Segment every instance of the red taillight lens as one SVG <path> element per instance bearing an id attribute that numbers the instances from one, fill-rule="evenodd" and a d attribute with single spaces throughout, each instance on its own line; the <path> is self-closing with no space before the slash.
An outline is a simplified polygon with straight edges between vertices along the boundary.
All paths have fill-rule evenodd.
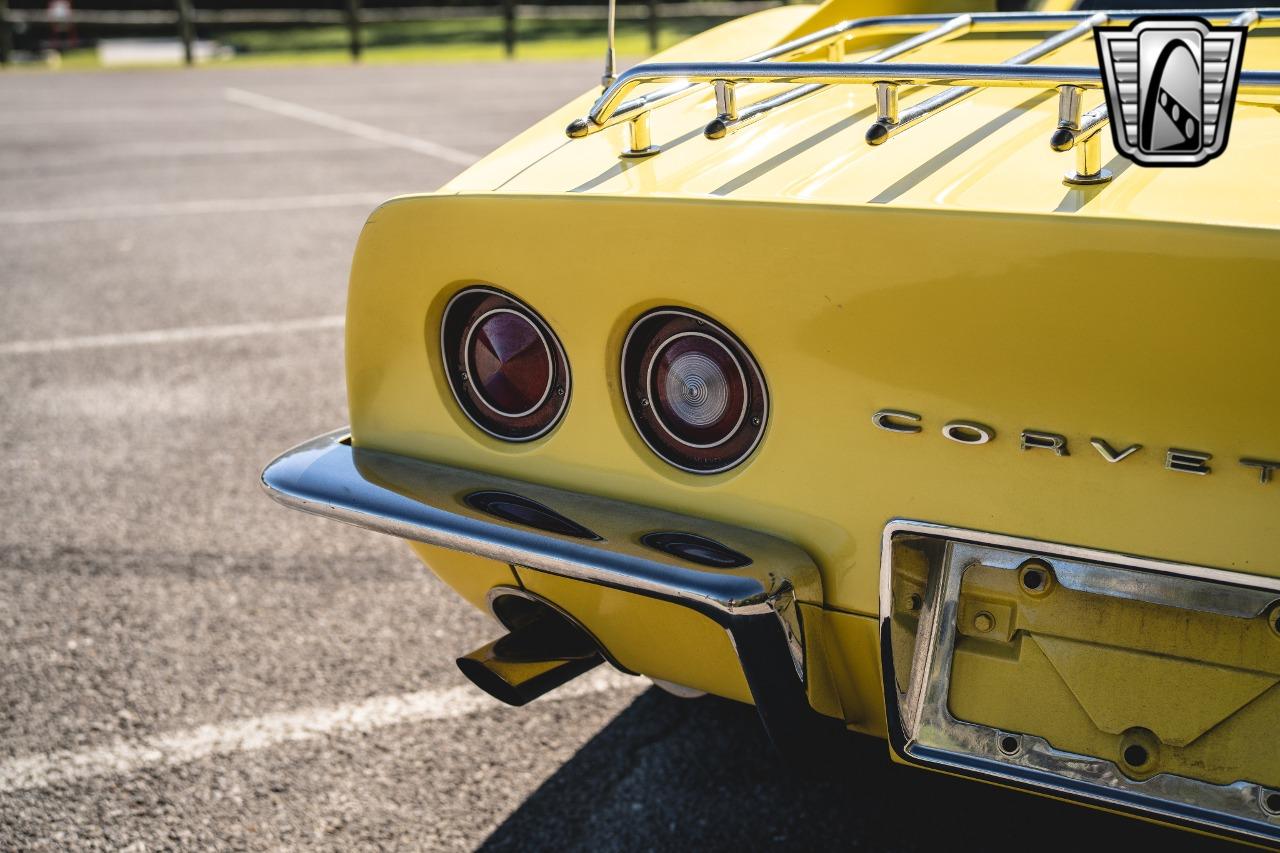
<path id="1" fill-rule="evenodd" d="M 659 309 L 643 316 L 630 331 L 624 344 L 622 369 L 627 408 L 636 427 L 648 445 L 667 462 L 695 473 L 718 473 L 741 463 L 755 448 L 763 435 L 769 404 L 763 376 L 753 357 L 730 332 L 707 318 L 682 309 Z"/>
<path id="2" fill-rule="evenodd" d="M 442 321 L 441 342 L 445 368 L 454 397 L 472 422 L 489 434 L 511 441 L 529 441 L 548 432 L 564 413 L 569 397 L 569 369 L 564 352 L 551 329 L 532 309 L 500 291 L 484 287 L 472 287 L 457 294 L 446 307 Z"/>
<path id="3" fill-rule="evenodd" d="M 535 411 L 552 391 L 551 385 L 554 369 L 551 347 L 542 333 L 529 318 L 511 309 L 499 308 L 488 312 L 472 325 L 464 345 L 468 374 L 480 400 L 500 415 L 510 418 L 522 417 Z"/>

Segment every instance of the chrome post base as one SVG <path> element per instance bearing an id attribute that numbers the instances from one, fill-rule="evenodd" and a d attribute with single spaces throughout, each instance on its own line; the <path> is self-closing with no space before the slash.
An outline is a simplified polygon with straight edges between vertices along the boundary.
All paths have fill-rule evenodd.
<path id="1" fill-rule="evenodd" d="M 1085 186 L 1106 184 L 1114 178 L 1114 173 L 1110 170 L 1104 168 L 1093 174 L 1082 174 L 1075 171 L 1074 170 L 1066 173 L 1063 178 L 1063 183 L 1067 185 L 1078 186 Z"/>
<path id="2" fill-rule="evenodd" d="M 1084 186 L 1105 184 L 1113 179 L 1114 174 L 1102 166 L 1100 121 L 1094 121 L 1087 136 L 1077 137 L 1074 144 L 1076 155 L 1075 169 L 1064 176 L 1064 184 Z"/>

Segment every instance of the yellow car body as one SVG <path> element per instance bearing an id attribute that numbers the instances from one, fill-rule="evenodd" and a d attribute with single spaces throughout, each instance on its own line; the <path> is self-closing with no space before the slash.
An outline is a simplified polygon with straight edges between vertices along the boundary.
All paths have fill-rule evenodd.
<path id="1" fill-rule="evenodd" d="M 1280 358 L 1275 345 L 1280 305 L 1280 96 L 1240 93 L 1226 152 L 1198 169 L 1140 168 L 1119 157 L 1105 133 L 1101 156 L 1116 177 L 1103 185 L 1064 184 L 1074 158 L 1045 144 L 1060 115 L 1055 88 L 989 88 L 880 146 L 863 142 L 878 110 L 871 85 L 833 85 L 719 140 L 701 132 L 718 111 L 712 86 L 651 112 L 652 157 L 619 157 L 632 143 L 624 122 L 575 139 L 564 133 L 601 95 L 594 87 L 432 194 L 396 197 L 371 214 L 354 255 L 346 333 L 351 449 L 529 484 L 534 493 L 602 498 L 770 537 L 808 555 L 820 584 L 794 583 L 808 707 L 854 730 L 889 738 L 899 759 L 1260 843 L 1280 840 L 1280 614 Z M 631 423 L 618 370 L 625 339 L 636 318 L 663 305 L 689 309 L 723 324 L 749 348 L 766 378 L 770 409 L 759 445 L 745 462 L 721 474 L 690 474 L 660 460 Z M 524 590 L 584 627 L 619 668 L 743 702 L 756 701 L 735 640 L 702 610 L 578 573 L 494 557 L 455 537 L 412 541 L 419 558 L 472 605 L 489 611 L 496 590 Z M 438 336 L 453 295 L 475 285 L 498 288 L 536 310 L 559 339 L 573 375 L 564 416 L 546 436 L 515 444 L 478 430 L 452 395 Z M 1086 756 L 1126 790 L 1155 792 L 1156 806 L 1066 786 L 1021 764 L 1005 776 L 992 752 L 981 766 L 947 758 L 960 742 L 926 744 L 928 678 L 912 681 L 923 666 L 947 678 L 938 710 L 998 734 L 1018 757 L 1043 751 Z M 832 1 L 821 7 L 785 6 L 734 21 L 675 46 L 655 62 L 736 60 L 850 18 L 938 9 Z M 1041 41 L 1043 31 L 976 33 L 919 49 L 910 62 L 994 64 Z M 1249 34 L 1244 71 L 1280 68 L 1280 32 L 1261 25 Z M 859 62 L 916 31 L 886 27 L 847 41 L 843 61 Z M 1094 43 L 1083 38 L 1038 64 L 1097 67 Z M 949 666 L 920 651 L 926 629 L 951 652 Z M 413 478 L 366 474 L 412 499 Z M 737 87 L 751 101 L 788 88 L 764 83 Z M 958 598 L 921 609 L 949 577 Z M 939 91 L 903 88 L 903 108 Z M 1043 564 L 1048 588 L 1031 589 L 1024 578 Z M 293 501 L 329 515 L 325 498 Z M 1083 109 L 1101 104 L 1101 92 L 1087 89 Z"/>

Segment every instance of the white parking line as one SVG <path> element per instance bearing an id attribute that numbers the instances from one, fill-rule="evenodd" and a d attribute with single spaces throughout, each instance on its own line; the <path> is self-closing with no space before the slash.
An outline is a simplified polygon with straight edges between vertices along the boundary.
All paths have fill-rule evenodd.
<path id="1" fill-rule="evenodd" d="M 18 120 L 0 124 L 0 133 L 14 132 L 22 133 L 32 127 L 44 124 L 56 125 L 117 123 L 133 125 L 159 123 L 165 124 L 206 122 L 224 124 L 230 120 L 247 124 L 258 119 L 244 115 L 230 115 L 224 104 L 214 102 L 211 107 L 197 106 L 190 103 L 172 105 L 163 103 L 134 107 L 113 107 L 94 109 L 81 103 L 68 103 L 65 107 L 54 109 L 29 109 L 21 105 L 0 105 L 5 115 L 16 115 Z"/>
<path id="2" fill-rule="evenodd" d="M 334 194 L 248 199 L 211 199 L 88 207 L 0 211 L 0 224 L 21 225 L 134 218 L 161 217 L 200 214 L 275 211 L 343 207 L 373 207 L 397 193 L 358 193 Z"/>
<path id="3" fill-rule="evenodd" d="M 225 88 L 224 93 L 229 101 L 313 124 L 393 147 L 401 148 L 463 166 L 471 165 L 480 159 L 477 155 L 429 141 L 394 132 L 294 103 L 236 88 Z"/>
<path id="4" fill-rule="evenodd" d="M 232 156 L 248 154 L 283 154 L 340 152 L 382 150 L 382 146 L 366 140 L 352 138 L 332 137 L 326 135 L 321 138 L 311 137 L 227 139 L 223 140 L 189 140 L 94 146 L 82 149 L 73 145 L 61 156 L 73 159 L 76 164 L 101 161 L 209 156 Z M 15 171 L 29 167 L 19 162 L 12 164 Z M 49 156 L 57 152 L 51 148 L 42 156 Z"/>
<path id="5" fill-rule="evenodd" d="M 143 345 L 149 345 L 220 339 L 321 329 L 343 328 L 344 318 L 341 314 L 293 320 L 198 327 L 177 328 L 137 332 L 0 343 L 0 355 L 43 354 L 85 349 Z"/>
<path id="6" fill-rule="evenodd" d="M 505 707 L 474 687 L 467 686 L 381 697 L 329 707 L 272 714 L 178 731 L 133 741 L 119 741 L 109 746 L 73 751 L 60 751 L 21 757 L 0 763 L 0 793 L 51 786 L 107 775 L 132 773 L 146 767 L 182 765 L 211 756 L 255 751 L 291 742 L 307 741 L 333 735 L 367 732 L 395 725 L 452 719 Z M 637 692 L 649 683 L 604 667 L 556 690 L 547 699 L 563 700 L 628 688 Z"/>

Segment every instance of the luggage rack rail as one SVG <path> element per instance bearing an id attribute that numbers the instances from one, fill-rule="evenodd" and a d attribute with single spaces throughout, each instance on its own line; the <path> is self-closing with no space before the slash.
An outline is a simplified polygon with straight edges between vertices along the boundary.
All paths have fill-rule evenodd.
<path id="1" fill-rule="evenodd" d="M 832 85 L 865 84 L 873 86 L 878 116 L 864 136 L 869 145 L 878 145 L 988 87 L 1055 89 L 1059 92 L 1058 122 L 1049 142 L 1053 151 L 1076 151 L 1075 169 L 1063 179 L 1070 184 L 1099 184 L 1110 180 L 1111 174 L 1102 168 L 1100 132 L 1110 119 L 1105 105 L 1083 112 L 1083 91 L 1102 88 L 1102 74 L 1098 67 L 1031 65 L 1068 45 L 1092 37 L 1094 27 L 1129 24 L 1140 18 L 1196 15 L 1209 22 L 1247 28 L 1280 26 L 1280 8 L 1261 9 L 1035 13 L 988 13 L 873 17 L 848 20 L 736 62 L 647 63 L 634 67 L 609 83 L 586 116 L 572 122 L 565 131 L 570 138 L 581 138 L 623 123 L 629 126 L 629 144 L 620 157 L 648 157 L 662 150 L 652 142 L 650 113 L 710 85 L 715 93 L 716 116 L 703 131 L 708 140 L 722 139 L 780 107 L 807 98 Z M 888 61 L 961 35 L 1056 31 L 1039 43 L 998 64 L 910 63 Z M 889 32 L 910 36 L 859 62 L 844 62 L 847 41 Z M 1280 94 L 1280 71 L 1244 71 L 1237 91 L 1242 94 Z M 795 88 L 746 105 L 739 104 L 738 87 L 747 84 L 794 84 Z M 946 86 L 950 88 L 907 108 L 899 109 L 899 92 L 903 87 Z M 630 98 L 637 87 L 658 83 L 662 88 Z M 825 50 L 827 61 L 794 61 Z"/>

